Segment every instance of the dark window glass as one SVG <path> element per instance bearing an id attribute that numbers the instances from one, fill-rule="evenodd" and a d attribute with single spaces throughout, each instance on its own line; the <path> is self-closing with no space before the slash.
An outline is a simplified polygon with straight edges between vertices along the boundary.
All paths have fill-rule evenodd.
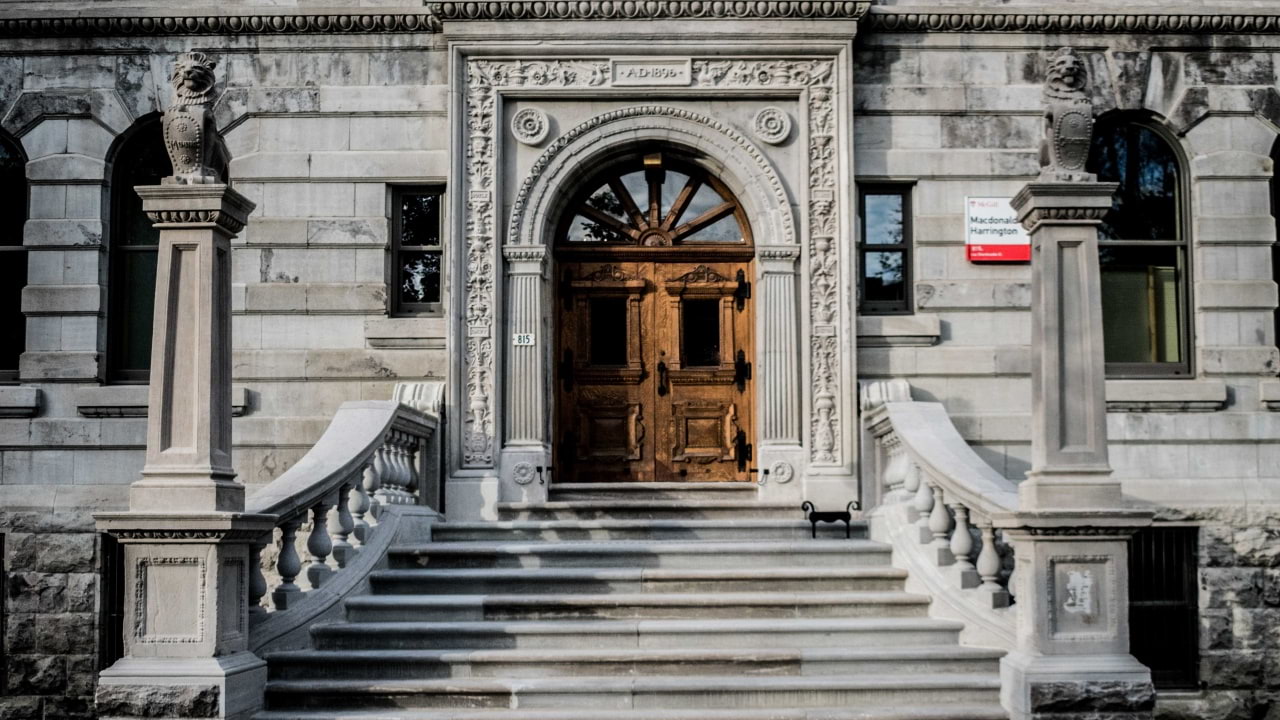
<path id="1" fill-rule="evenodd" d="M 1129 610 L 1131 651 L 1135 658 L 1151 669 L 1152 679 L 1157 689 L 1195 689 L 1198 684 L 1199 647 L 1198 590 L 1198 527 L 1151 527 L 1136 532 L 1129 545 Z"/>
<path id="2" fill-rule="evenodd" d="M 1183 230 L 1180 166 L 1173 147 L 1152 127 L 1117 116 L 1097 122 L 1088 168 L 1102 181 L 1119 183 L 1112 205 L 1099 228 L 1099 244 L 1104 332 L 1104 352 L 1109 376 L 1161 375 L 1189 375 L 1189 254 Z"/>
<path id="3" fill-rule="evenodd" d="M 627 337 L 626 298 L 598 298 L 590 301 L 590 362 L 594 365 L 625 365 L 627 361 Z"/>
<path id="4" fill-rule="evenodd" d="M 394 290 L 393 295 L 393 310 L 405 314 L 438 311 L 441 300 L 443 207 L 443 193 L 437 189 L 411 188 L 397 188 L 393 194 L 393 252 L 392 259 Z"/>
<path id="5" fill-rule="evenodd" d="M 25 157 L 18 143 L 0 134 L 0 196 L 8 199 L 9 211 L 0 213 L 0 336 L 5 340 L 0 345 L 0 382 L 9 382 L 18 380 L 19 357 L 25 348 L 25 318 L 21 310 L 21 294 L 27 280 L 27 254 L 23 242 L 23 231 L 28 209 L 28 194 L 25 173 Z"/>
<path id="6" fill-rule="evenodd" d="M 899 314 L 912 312 L 910 293 L 910 188 L 906 186 L 864 186 L 860 192 L 861 245 L 859 249 L 860 259 L 860 311 L 864 314 Z"/>
<path id="7" fill-rule="evenodd" d="M 113 214 L 110 241 L 110 303 L 108 311 L 109 343 L 109 379 L 120 382 L 146 382 L 149 376 L 159 233 L 143 212 L 141 199 L 134 190 L 135 186 L 154 185 L 173 172 L 164 145 L 158 115 L 139 121 L 114 153 L 111 192 Z"/>
<path id="8" fill-rule="evenodd" d="M 682 367 L 700 367 L 717 366 L 721 365 L 720 340 L 720 311 L 721 301 L 717 299 L 706 299 L 702 300 L 682 300 L 681 305 L 681 331 Z"/>

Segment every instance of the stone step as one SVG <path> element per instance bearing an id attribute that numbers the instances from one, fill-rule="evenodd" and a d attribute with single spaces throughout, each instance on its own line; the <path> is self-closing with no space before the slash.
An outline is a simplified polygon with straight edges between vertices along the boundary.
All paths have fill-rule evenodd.
<path id="1" fill-rule="evenodd" d="M 481 621 L 463 622 L 327 623 L 311 626 L 315 649 L 556 649 L 617 649 L 642 648 L 691 649 L 808 648 L 868 648 L 956 645 L 962 623 L 928 618 L 839 618 L 827 619 L 767 618 L 749 619 L 541 621 Z"/>
<path id="2" fill-rule="evenodd" d="M 631 500 L 607 499 L 600 500 L 549 501 L 545 502 L 499 502 L 497 508 L 500 520 L 556 520 L 631 519 L 724 519 L 747 518 L 800 518 L 804 515 L 796 503 L 763 502 L 751 499 L 714 499 L 710 500 L 686 499 L 641 499 Z"/>
<path id="3" fill-rule="evenodd" d="M 412 622 L 416 621 L 638 619 L 745 618 L 918 617 L 926 615 L 930 600 L 927 596 L 898 592 L 864 592 L 837 593 L 733 593 L 727 592 L 693 593 L 552 594 L 534 595 L 379 595 L 355 597 L 346 601 L 347 619 L 352 622 Z"/>
<path id="4" fill-rule="evenodd" d="M 918 647 L 706 650 L 640 649 L 598 650 L 349 650 L 325 651 L 303 650 L 272 653 L 267 659 L 272 679 L 292 680 L 325 678 L 354 680 L 495 677 L 521 678 L 569 676 L 712 675 L 788 676 L 799 675 L 849 675 L 906 673 L 998 673 L 998 661 L 1003 651 L 952 646 L 922 646 Z"/>
<path id="5" fill-rule="evenodd" d="M 370 710 L 335 713 L 323 711 L 266 711 L 254 716 L 255 720 L 1008 720 L 1008 714 L 996 703 L 974 704 L 949 703 L 938 706 L 896 703 L 888 707 L 874 707 L 863 705 L 849 707 L 700 709 L 696 710 L 663 709 L 649 710 L 569 710 L 509 709 L 487 710 Z"/>
<path id="6" fill-rule="evenodd" d="M 776 567 L 713 569 L 616 568 L 499 568 L 403 569 L 375 571 L 370 577 L 374 593 L 382 594 L 453 594 L 518 593 L 522 594 L 584 592 L 590 593 L 795 591 L 806 592 L 885 591 L 902 590 L 907 575 L 906 571 L 888 566 L 838 568 Z"/>
<path id="7" fill-rule="evenodd" d="M 701 499 L 736 499 L 753 500 L 757 495 L 759 486 L 755 483 L 745 482 L 687 482 L 587 483 L 552 483 L 548 487 L 549 498 L 553 501 L 636 499 L 688 500 Z"/>
<path id="8" fill-rule="evenodd" d="M 386 707 L 407 708 L 529 708 L 606 710 L 610 709 L 819 707 L 894 704 L 997 703 L 1000 681 L 991 674 L 912 674 L 844 676 L 691 676 L 532 678 L 510 679 L 484 678 L 458 678 L 415 680 L 269 680 L 266 689 L 267 708 L 329 709 Z"/>
<path id="9" fill-rule="evenodd" d="M 812 537 L 813 527 L 804 519 L 770 518 L 745 518 L 741 519 L 592 520 L 513 521 L 440 523 L 432 528 L 432 539 L 438 541 L 504 540 L 511 541 L 563 541 L 647 539 L 724 540 L 807 539 Z M 846 535 L 844 525 L 821 523 L 817 528 L 818 538 L 843 539 Z M 861 520 L 851 523 L 851 533 L 854 538 L 867 537 L 867 524 Z"/>
<path id="10" fill-rule="evenodd" d="M 754 543 L 705 541 L 639 541 L 532 543 L 446 542 L 392 547 L 387 556 L 392 568 L 418 567 L 442 568 L 525 567 L 635 567 L 702 568 L 787 566 L 798 567 L 832 567 L 862 565 L 888 565 L 891 554 L 891 546 L 866 540 L 763 541 Z"/>

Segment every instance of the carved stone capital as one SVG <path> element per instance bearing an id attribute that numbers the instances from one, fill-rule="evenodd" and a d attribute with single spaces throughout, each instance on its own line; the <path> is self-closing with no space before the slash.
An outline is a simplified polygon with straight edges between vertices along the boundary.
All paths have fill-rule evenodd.
<path id="1" fill-rule="evenodd" d="M 134 189 L 143 200 L 143 209 L 150 220 L 162 229 L 170 228 L 215 227 L 229 234 L 236 234 L 246 225 L 248 216 L 256 207 L 255 203 L 227 186 L 219 184 L 202 184 L 190 185 L 164 184 L 149 186 L 139 186 Z"/>
<path id="2" fill-rule="evenodd" d="M 503 247 L 503 256 L 508 264 L 508 273 L 514 275 L 542 275 L 545 271 L 547 251 L 545 246 L 513 246 L 509 245 Z"/>
<path id="3" fill-rule="evenodd" d="M 1018 221 L 1030 232 L 1042 224 L 1062 224 L 1099 223 L 1111 207 L 1113 195 L 1119 185 L 1115 183 L 1081 182 L 1064 182 L 1060 183 L 1028 183 L 1010 203 L 1018 214 Z"/>

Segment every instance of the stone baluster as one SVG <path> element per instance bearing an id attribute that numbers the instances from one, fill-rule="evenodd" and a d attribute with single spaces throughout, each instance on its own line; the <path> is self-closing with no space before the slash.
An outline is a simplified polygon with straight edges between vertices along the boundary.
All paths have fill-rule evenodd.
<path id="1" fill-rule="evenodd" d="M 248 611 L 251 624 L 260 620 L 268 612 L 262 605 L 262 600 L 269 590 L 267 581 L 262 569 L 262 552 L 271 538 L 271 534 L 266 534 L 250 544 L 249 565 L 249 583 L 248 587 L 249 603 Z"/>
<path id="2" fill-rule="evenodd" d="M 388 445 L 384 444 L 375 451 L 373 464 L 374 472 L 377 478 L 378 486 L 373 496 L 380 505 L 391 505 L 395 504 L 393 493 L 394 479 L 393 475 L 391 457 Z"/>
<path id="3" fill-rule="evenodd" d="M 928 520 L 928 527 L 932 536 L 931 553 L 937 565 L 942 566 L 954 564 L 955 559 L 951 552 L 947 535 L 952 526 L 952 520 L 944 501 L 944 491 L 940 485 L 932 485 L 933 502 L 932 507 Z"/>
<path id="4" fill-rule="evenodd" d="M 922 477 L 919 484 L 912 506 L 916 514 L 916 523 L 918 534 L 918 541 L 922 544 L 930 544 L 933 539 L 933 534 L 929 526 L 929 520 L 934 504 L 934 498 L 932 489 L 928 480 Z"/>
<path id="5" fill-rule="evenodd" d="M 302 569 L 301 560 L 295 547 L 297 531 L 303 522 L 303 517 L 300 515 L 287 520 L 280 525 L 279 554 L 277 562 L 277 571 L 282 581 L 272 593 L 272 605 L 279 611 L 287 610 L 293 597 L 303 591 L 294 581 Z"/>
<path id="6" fill-rule="evenodd" d="M 981 581 L 979 589 L 990 596 L 992 607 L 999 608 L 1009 606 L 1009 594 L 998 582 L 1001 563 L 999 553 L 995 543 L 995 532 L 990 519 L 983 518 L 978 521 L 981 535 L 982 546 L 977 558 L 976 569 Z"/>
<path id="7" fill-rule="evenodd" d="M 906 472 L 903 481 L 903 489 L 907 502 L 907 506 L 908 522 L 916 522 L 918 519 L 914 499 L 919 490 L 922 483 L 922 473 L 919 467 L 915 463 L 908 460 Z"/>
<path id="8" fill-rule="evenodd" d="M 348 538 L 353 548 L 358 548 L 363 546 L 368 535 L 369 527 L 366 516 L 370 509 L 370 498 L 365 489 L 365 476 L 368 472 L 368 463 L 354 477 L 348 499 L 348 507 L 349 515 L 352 519 L 353 529 Z"/>
<path id="9" fill-rule="evenodd" d="M 960 587 L 966 589 L 976 587 L 979 583 L 979 579 L 970 556 L 973 549 L 973 540 L 970 533 L 969 510 L 966 506 L 960 503 L 952 503 L 950 506 L 955 520 L 954 527 L 950 540 L 949 548 L 956 564 L 958 572 Z"/>
<path id="10" fill-rule="evenodd" d="M 421 473 L 418 464 L 420 457 L 419 453 L 420 443 L 418 438 L 410 435 L 405 435 L 405 449 L 406 467 L 408 474 L 405 485 L 406 491 L 406 502 L 415 505 L 418 501 L 418 495 Z"/>
<path id="11" fill-rule="evenodd" d="M 363 494 L 369 505 L 367 512 L 360 514 L 365 527 L 365 533 L 361 538 L 361 542 L 367 542 L 373 526 L 377 525 L 381 502 L 376 494 L 380 491 L 381 475 L 378 462 L 378 454 L 376 450 L 364 469 L 362 482 Z"/>
<path id="12" fill-rule="evenodd" d="M 903 485 L 908 469 L 909 460 L 898 438 L 891 434 L 885 440 L 885 448 L 887 456 L 882 479 L 884 491 L 887 497 L 895 495 Z"/>
<path id="13" fill-rule="evenodd" d="M 412 484 L 413 476 L 412 463 L 410 451 L 410 436 L 402 432 L 395 433 L 396 441 L 395 446 L 399 473 L 398 484 L 398 498 L 400 504 L 409 504 L 412 497 L 408 487 Z"/>
<path id="14" fill-rule="evenodd" d="M 339 489 L 337 505 L 328 520 L 328 532 L 333 541 L 332 559 L 338 568 L 344 568 L 355 553 L 355 549 L 349 540 L 354 530 L 354 521 L 351 514 L 349 496 L 355 484 L 355 480 L 344 483 Z"/>
<path id="15" fill-rule="evenodd" d="M 312 589 L 319 589 L 324 582 L 332 574 L 332 570 L 326 563 L 326 559 L 332 551 L 333 545 L 327 526 L 327 519 L 330 509 L 337 503 L 335 498 L 324 498 L 311 507 L 312 521 L 312 528 L 307 541 L 307 548 L 309 555 L 310 563 L 307 569 L 307 578 Z"/>

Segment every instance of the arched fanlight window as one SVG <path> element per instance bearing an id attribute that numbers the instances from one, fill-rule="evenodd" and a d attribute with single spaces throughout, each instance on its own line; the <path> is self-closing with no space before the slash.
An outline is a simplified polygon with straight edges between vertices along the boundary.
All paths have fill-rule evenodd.
<path id="1" fill-rule="evenodd" d="M 0 132 L 0 197 L 7 198 L 8 211 L 0 214 L 0 335 L 5 339 L 0 345 L 0 382 L 15 382 L 19 377 L 19 358 L 25 348 L 25 318 L 21 309 L 21 294 L 27 280 L 27 254 L 23 242 L 23 230 L 28 214 L 28 191 L 25 173 L 26 158 L 19 144 L 9 136 Z"/>
<path id="2" fill-rule="evenodd" d="M 147 382 L 149 375 L 159 233 L 142 211 L 142 201 L 134 190 L 135 186 L 157 184 L 172 172 L 163 140 L 158 114 L 137 122 L 119 141 L 112 155 L 109 279 L 108 328 L 108 379 L 119 382 Z"/>
<path id="3" fill-rule="evenodd" d="M 1100 118 L 1096 125 L 1088 168 L 1103 182 L 1119 183 L 1111 209 L 1103 219 L 1099 233 L 1105 359 L 1109 376 L 1190 375 L 1190 370 L 1189 251 L 1184 213 L 1186 209 L 1183 167 L 1172 144 L 1154 124 L 1118 113 Z"/>
<path id="4" fill-rule="evenodd" d="M 747 244 L 751 242 L 750 228 L 743 209 L 730 190 L 720 181 L 699 167 L 659 153 L 652 153 L 614 168 L 586 185 L 588 189 L 572 202 L 560 235 L 564 241 L 575 245 L 591 243 L 637 245 L 649 247 L 666 247 L 690 244 Z"/>

